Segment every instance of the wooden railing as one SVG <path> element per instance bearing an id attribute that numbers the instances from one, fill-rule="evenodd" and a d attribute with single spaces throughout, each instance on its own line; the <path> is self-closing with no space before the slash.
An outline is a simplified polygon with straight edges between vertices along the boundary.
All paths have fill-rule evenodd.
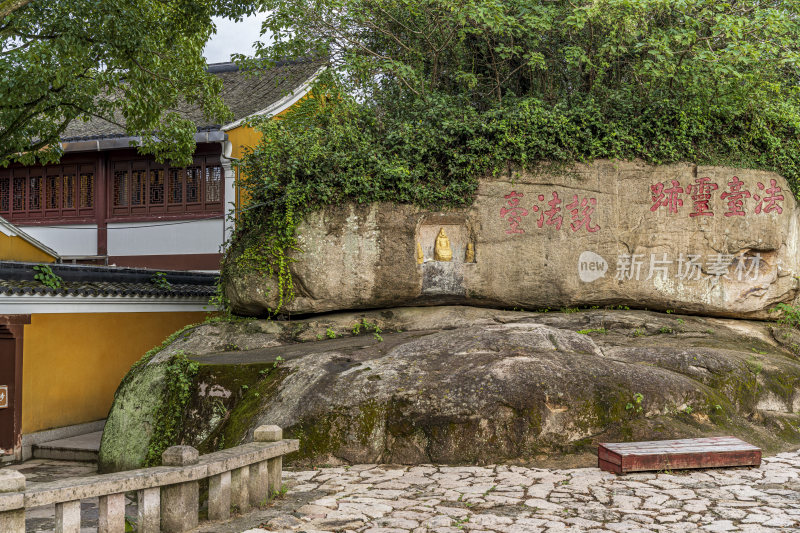
<path id="1" fill-rule="evenodd" d="M 299 449 L 299 440 L 282 440 L 282 429 L 277 426 L 260 426 L 254 432 L 254 442 L 202 456 L 191 446 L 173 446 L 162 453 L 163 466 L 37 484 L 26 490 L 24 475 L 12 469 L 0 469 L 0 533 L 25 533 L 25 509 L 55 503 L 56 519 L 55 533 L 80 533 L 80 500 L 99 496 L 98 533 L 125 533 L 125 492 L 136 491 L 138 504 L 137 533 L 180 533 L 198 527 L 199 481 L 209 478 L 208 520 L 229 519 L 232 505 L 242 512 L 266 502 L 273 493 L 281 489 L 282 456 Z"/>

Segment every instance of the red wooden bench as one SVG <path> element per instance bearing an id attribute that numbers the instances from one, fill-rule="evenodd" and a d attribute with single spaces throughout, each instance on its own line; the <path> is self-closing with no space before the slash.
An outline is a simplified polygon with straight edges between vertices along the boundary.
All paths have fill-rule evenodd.
<path id="1" fill-rule="evenodd" d="M 761 449 L 732 436 L 690 439 L 619 443 L 601 443 L 598 448 L 598 465 L 600 469 L 621 474 L 629 472 L 741 466 L 759 466 L 761 461 Z"/>

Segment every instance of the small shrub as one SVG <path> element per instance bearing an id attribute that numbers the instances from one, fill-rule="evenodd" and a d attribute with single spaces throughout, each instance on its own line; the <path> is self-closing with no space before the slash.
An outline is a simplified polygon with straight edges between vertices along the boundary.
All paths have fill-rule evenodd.
<path id="1" fill-rule="evenodd" d="M 156 272 L 151 279 L 151 283 L 158 288 L 169 291 L 172 291 L 173 287 L 171 283 L 168 280 L 164 272 Z"/>
<path id="2" fill-rule="evenodd" d="M 777 323 L 782 326 L 794 328 L 800 327 L 800 307 L 790 305 L 783 303 L 779 303 L 768 311 L 771 313 L 776 312 L 774 313 L 782 312 L 782 315 L 777 318 Z"/>
<path id="3" fill-rule="evenodd" d="M 375 338 L 380 342 L 384 341 L 383 340 L 381 335 L 380 335 L 382 331 L 378 324 L 376 323 L 369 322 L 366 318 L 362 318 L 360 322 L 358 322 L 353 326 L 351 330 L 353 335 L 356 336 L 361 334 L 365 334 L 372 333 Z"/>
<path id="4" fill-rule="evenodd" d="M 626 410 L 637 413 L 642 413 L 643 409 L 642 405 L 644 397 L 643 394 L 637 392 L 633 396 L 632 401 L 626 404 Z"/>
<path id="5" fill-rule="evenodd" d="M 62 287 L 63 280 L 60 276 L 56 275 L 48 265 L 41 264 L 33 267 L 33 269 L 36 273 L 34 276 L 35 280 L 40 282 L 44 286 L 54 289 L 58 289 Z"/>

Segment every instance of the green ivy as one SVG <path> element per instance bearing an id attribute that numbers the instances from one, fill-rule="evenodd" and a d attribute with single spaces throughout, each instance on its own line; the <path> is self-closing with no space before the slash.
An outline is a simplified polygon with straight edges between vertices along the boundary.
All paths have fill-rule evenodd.
<path id="1" fill-rule="evenodd" d="M 241 159 L 239 185 L 251 202 L 239 216 L 236 232 L 223 260 L 220 282 L 223 289 L 232 277 L 248 272 L 277 279 L 277 303 L 270 313 L 278 315 L 295 294 L 289 266 L 299 250 L 294 231 L 304 215 L 325 206 L 346 203 L 394 202 L 436 209 L 470 206 L 480 177 L 492 177 L 522 168 L 537 171 L 540 161 L 565 166 L 575 162 L 588 162 L 598 158 L 641 159 L 656 165 L 684 161 L 774 170 L 786 177 L 796 194 L 800 172 L 800 129 L 775 109 L 734 108 L 729 106 L 686 106 L 671 100 L 653 101 L 642 115 L 601 105 L 590 96 L 552 105 L 533 97 L 509 98 L 483 111 L 469 105 L 463 97 L 437 94 L 410 100 L 401 114 L 378 116 L 376 110 L 327 85 L 326 97 L 318 94 L 298 105 L 281 120 L 257 120 L 253 125 L 263 132 L 263 140 Z"/>
<path id="2" fill-rule="evenodd" d="M 171 344 L 180 336 L 185 334 L 188 335 L 187 331 L 196 328 L 200 324 L 188 324 L 166 337 L 162 343 L 150 349 L 137 361 L 133 364 L 123 379 L 117 390 L 118 391 L 122 390 L 127 383 L 139 370 L 141 368 L 149 363 L 153 357 Z"/>
<path id="3" fill-rule="evenodd" d="M 144 466 L 153 466 L 161 464 L 161 455 L 167 448 L 177 443 L 183 423 L 184 411 L 191 397 L 191 385 L 199 367 L 198 363 L 187 359 L 183 352 L 179 350 L 166 364 L 166 378 L 165 391 L 162 397 L 162 401 L 155 415 L 154 427 Z"/>

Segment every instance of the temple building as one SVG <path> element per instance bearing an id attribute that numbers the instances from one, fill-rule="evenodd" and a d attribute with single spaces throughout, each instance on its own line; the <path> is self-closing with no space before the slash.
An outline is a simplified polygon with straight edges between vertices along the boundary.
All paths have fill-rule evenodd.
<path id="1" fill-rule="evenodd" d="M 232 223 L 226 218 L 236 204 L 235 177 L 231 162 L 259 140 L 258 133 L 243 124 L 248 118 L 257 115 L 277 116 L 307 95 L 314 79 L 324 67 L 323 61 L 285 62 L 256 75 L 241 71 L 232 63 L 212 64 L 208 70 L 223 81 L 222 98 L 234 114 L 231 122 L 222 125 L 206 123 L 198 109 L 189 108 L 177 110 L 197 124 L 196 147 L 193 163 L 188 168 L 157 163 L 153 157 L 139 154 L 122 127 L 99 118 L 73 122 L 66 131 L 63 140 L 64 155 L 58 164 L 0 168 L 0 216 L 56 252 L 63 261 L 161 269 L 218 270 L 221 246 Z"/>
<path id="2" fill-rule="evenodd" d="M 0 168 L 0 462 L 33 457 L 95 459 L 96 450 L 75 451 L 61 442 L 89 435 L 97 442 L 116 389 L 131 365 L 176 330 L 202 321 L 216 308 L 208 302 L 214 294 L 222 244 L 231 230 L 238 199 L 233 161 L 258 142 L 261 134 L 244 124 L 252 115 L 277 116 L 308 95 L 313 81 L 325 66 L 323 61 L 287 62 L 256 74 L 242 72 L 232 63 L 210 65 L 209 71 L 223 80 L 222 97 L 234 114 L 230 124 L 207 124 L 195 110 L 178 110 L 197 123 L 196 148 L 190 167 L 157 163 L 153 157 L 139 154 L 122 127 L 100 119 L 70 124 L 63 140 L 64 155 L 58 164 Z"/>

